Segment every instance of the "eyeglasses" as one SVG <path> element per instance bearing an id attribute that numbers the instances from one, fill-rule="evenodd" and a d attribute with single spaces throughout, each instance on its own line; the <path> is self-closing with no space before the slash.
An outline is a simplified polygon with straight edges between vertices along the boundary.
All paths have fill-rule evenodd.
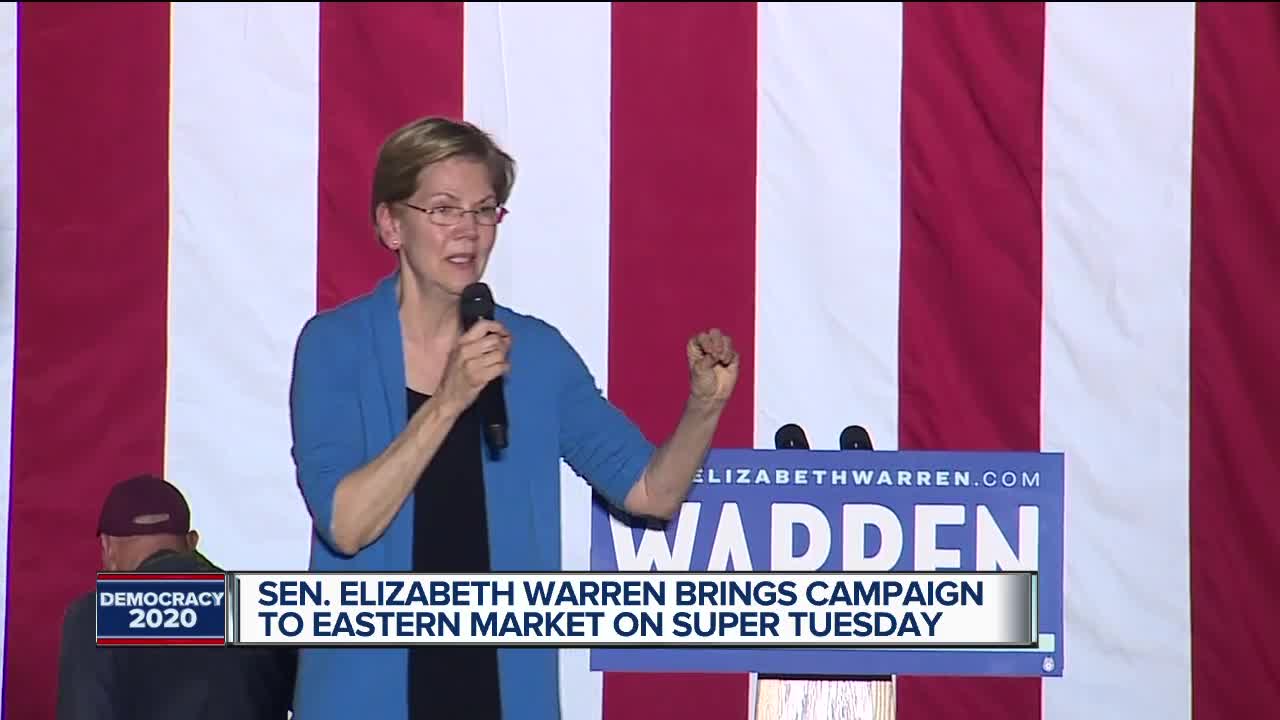
<path id="1" fill-rule="evenodd" d="M 473 210 L 467 210 L 459 207 L 447 206 L 437 206 L 430 208 L 425 208 L 401 201 L 403 205 L 426 214 L 431 223 L 442 226 L 454 226 L 461 222 L 466 215 L 473 214 L 478 225 L 493 226 L 499 224 L 508 212 L 505 208 L 500 207 L 488 206 Z"/>

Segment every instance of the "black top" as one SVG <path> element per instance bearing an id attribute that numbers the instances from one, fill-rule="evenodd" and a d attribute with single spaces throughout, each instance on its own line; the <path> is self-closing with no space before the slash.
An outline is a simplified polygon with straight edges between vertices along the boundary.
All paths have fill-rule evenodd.
<path id="1" fill-rule="evenodd" d="M 490 563 L 485 490 L 483 480 L 481 423 L 473 408 L 461 414 L 422 475 L 414 491 L 413 567 L 416 572 L 443 573 L 474 573 L 490 571 Z M 496 647 L 446 647 L 418 645 L 409 650 L 409 716 L 411 720 L 440 720 L 446 718 L 466 718 L 470 720 L 497 720 L 501 717 Z M 410 419 L 429 396 L 407 388 L 407 406 Z"/>

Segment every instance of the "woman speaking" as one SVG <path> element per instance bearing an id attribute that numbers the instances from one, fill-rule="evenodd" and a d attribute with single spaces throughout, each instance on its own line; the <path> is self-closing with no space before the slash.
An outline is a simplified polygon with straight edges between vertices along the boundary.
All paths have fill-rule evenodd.
<path id="1" fill-rule="evenodd" d="M 310 563 L 314 571 L 476 573 L 490 571 L 542 572 L 560 570 L 560 462 L 562 458 L 610 504 L 632 515 L 669 519 L 686 496 L 737 379 L 739 362 L 728 338 L 715 330 L 693 336 L 684 348 L 690 369 L 690 392 L 672 436 L 656 448 L 627 417 L 603 397 L 583 361 L 554 326 L 502 306 L 467 328 L 461 320 L 460 295 L 483 276 L 514 183 L 515 163 L 487 134 L 469 123 L 425 117 L 391 134 L 378 153 L 372 188 L 371 217 L 380 243 L 398 257 L 398 268 L 363 296 L 309 319 L 298 339 L 291 396 L 293 451 L 299 485 L 315 525 Z M 305 648 L 300 655 L 294 716 L 298 720 L 362 717 L 396 720 L 431 718 L 559 718 L 558 666 L 555 648 L 414 647 L 408 648 Z M 489 383 L 501 377 L 510 427 L 509 444 L 497 455 L 486 452 L 477 397 Z"/>

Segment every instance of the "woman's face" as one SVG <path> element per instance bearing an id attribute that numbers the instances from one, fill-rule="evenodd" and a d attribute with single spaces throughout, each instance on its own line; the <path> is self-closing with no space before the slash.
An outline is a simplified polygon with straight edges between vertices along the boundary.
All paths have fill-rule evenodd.
<path id="1" fill-rule="evenodd" d="M 496 238 L 496 221 L 501 215 L 486 166 L 478 161 L 465 158 L 453 158 L 427 167 L 420 173 L 418 190 L 395 213 L 383 213 L 382 239 L 393 250 L 398 250 L 405 270 L 414 274 L 423 285 L 424 290 L 437 289 L 454 296 L 460 295 L 465 286 L 481 280 Z"/>

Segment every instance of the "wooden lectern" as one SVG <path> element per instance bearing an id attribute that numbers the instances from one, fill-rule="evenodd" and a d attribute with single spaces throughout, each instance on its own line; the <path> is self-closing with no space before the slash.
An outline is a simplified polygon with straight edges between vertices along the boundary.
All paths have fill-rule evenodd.
<path id="1" fill-rule="evenodd" d="M 753 720 L 892 720 L 895 716 L 896 693 L 893 678 L 810 678 L 758 676 Z"/>
<path id="2" fill-rule="evenodd" d="M 895 686 L 892 677 L 856 678 L 829 678 L 781 677 L 760 675 L 757 680 L 754 720 L 892 720 L 895 716 Z M 809 449 L 807 438 L 799 425 L 789 424 L 781 427 L 775 434 L 775 449 Z M 840 436 L 840 450 L 874 450 L 868 431 L 859 425 L 844 428 Z"/>

